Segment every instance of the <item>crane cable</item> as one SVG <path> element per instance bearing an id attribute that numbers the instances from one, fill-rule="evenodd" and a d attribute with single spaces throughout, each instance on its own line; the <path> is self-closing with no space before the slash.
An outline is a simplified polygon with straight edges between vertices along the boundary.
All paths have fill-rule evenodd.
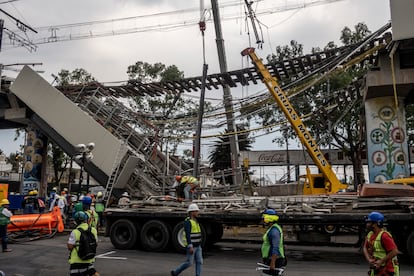
<path id="1" fill-rule="evenodd" d="M 201 141 L 201 137 L 203 117 L 205 102 L 204 103 L 205 96 L 206 82 L 208 66 L 206 62 L 205 53 L 205 37 L 204 33 L 206 29 L 205 18 L 204 0 L 200 0 L 200 17 L 199 28 L 201 32 L 202 36 L 203 54 L 203 64 L 202 81 L 200 95 L 200 101 L 198 114 L 198 118 L 196 128 L 195 138 L 193 150 L 194 159 L 193 172 L 193 177 L 199 177 L 200 171 L 200 161 Z"/>

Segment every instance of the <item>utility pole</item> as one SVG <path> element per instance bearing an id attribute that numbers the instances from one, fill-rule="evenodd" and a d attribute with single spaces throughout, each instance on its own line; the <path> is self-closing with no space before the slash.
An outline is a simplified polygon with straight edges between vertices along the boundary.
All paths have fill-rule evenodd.
<path id="1" fill-rule="evenodd" d="M 232 98 L 229 86 L 224 84 L 223 89 L 223 100 L 226 114 L 227 122 L 227 126 L 228 132 L 232 134 L 229 136 L 231 153 L 231 161 L 233 180 L 233 184 L 242 184 L 242 178 L 239 159 L 239 151 L 238 138 L 235 133 L 236 129 L 235 122 L 233 115 L 233 111 Z M 221 74 L 227 72 L 227 67 L 225 51 L 221 28 L 220 15 L 217 0 L 211 0 L 215 30 L 216 34 L 216 41 L 219 60 L 220 70 Z"/>
<path id="2" fill-rule="evenodd" d="M 203 74 L 201 87 L 201 91 L 199 104 L 198 123 L 197 121 L 196 135 L 194 143 L 194 159 L 193 176 L 199 179 L 200 171 L 200 160 L 201 138 L 202 124 L 204 111 L 205 95 L 206 81 L 208 66 L 206 62 L 205 53 L 205 29 L 206 31 L 205 17 L 204 0 L 200 0 L 200 16 L 199 27 L 202 35 L 203 51 Z"/>

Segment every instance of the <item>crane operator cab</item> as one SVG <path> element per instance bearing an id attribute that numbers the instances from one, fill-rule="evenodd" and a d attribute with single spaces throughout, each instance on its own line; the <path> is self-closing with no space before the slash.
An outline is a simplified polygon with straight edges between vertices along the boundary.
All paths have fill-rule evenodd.
<path id="1" fill-rule="evenodd" d="M 346 190 L 348 185 L 342 183 L 334 185 L 321 173 L 313 174 L 311 173 L 309 168 L 307 166 L 306 170 L 306 174 L 299 176 L 299 187 L 303 187 L 303 195 L 310 195 L 329 194 L 333 194 L 338 192 L 342 190 Z"/>

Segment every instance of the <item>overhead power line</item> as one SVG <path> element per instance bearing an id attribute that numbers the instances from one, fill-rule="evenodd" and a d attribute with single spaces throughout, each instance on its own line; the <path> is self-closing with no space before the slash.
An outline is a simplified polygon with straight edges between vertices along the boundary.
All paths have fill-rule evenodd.
<path id="1" fill-rule="evenodd" d="M 30 41 L 37 45 L 49 43 L 113 36 L 144 32 L 167 32 L 197 26 L 199 22 L 198 11 L 197 7 L 192 8 L 128 17 L 114 19 L 54 25 L 50 26 L 36 27 L 38 34 L 31 34 L 29 37 Z M 294 4 L 262 8 L 255 11 L 255 15 L 269 15 L 282 12 L 338 2 L 343 0 L 303 0 L 303 2 Z M 245 13 L 235 12 L 233 7 L 243 5 L 242 1 L 229 1 L 231 2 L 221 3 L 220 8 L 223 9 L 221 20 L 226 21 L 238 19 L 245 17 Z M 147 21 L 159 18 L 165 17 L 165 23 L 161 23 L 157 20 L 158 23 L 154 24 Z M 212 24 L 212 16 L 206 16 L 205 21 Z M 186 14 L 191 14 L 188 18 L 183 17 Z M 10 47 L 17 47 L 21 45 L 10 45 Z M 263 2 L 267 0 L 259 0 L 255 2 Z M 178 18 L 174 21 L 174 15 Z"/>

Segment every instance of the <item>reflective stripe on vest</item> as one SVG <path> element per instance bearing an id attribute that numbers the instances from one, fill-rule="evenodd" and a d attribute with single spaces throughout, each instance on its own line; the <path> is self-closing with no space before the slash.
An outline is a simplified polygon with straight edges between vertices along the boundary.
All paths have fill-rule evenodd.
<path id="1" fill-rule="evenodd" d="M 373 255 L 377 260 L 382 259 L 387 255 L 387 253 L 385 249 L 382 245 L 382 234 L 385 232 L 389 234 L 392 238 L 392 236 L 388 231 L 382 230 L 381 230 L 379 234 L 378 234 L 372 244 L 371 239 L 371 238 L 374 233 L 372 232 L 374 231 L 370 231 L 367 236 L 368 241 L 372 247 L 373 251 Z M 396 256 L 391 259 L 394 269 L 394 275 L 397 276 L 399 275 L 399 268 L 397 256 Z M 382 264 L 383 267 L 387 264 Z"/>
<path id="2" fill-rule="evenodd" d="M 190 233 L 191 242 L 194 244 L 201 244 L 201 240 L 202 236 L 201 232 L 201 228 L 198 222 L 192 219 L 188 218 L 186 218 L 186 221 L 190 221 L 191 225 L 191 235 Z M 183 236 L 184 243 L 187 247 L 188 243 L 186 239 L 185 232 L 184 230 L 183 235 Z"/>
<path id="3" fill-rule="evenodd" d="M 277 228 L 280 234 L 279 247 L 279 251 L 281 255 L 280 257 L 283 258 L 285 257 L 284 253 L 283 242 L 283 233 L 282 229 L 279 225 L 275 223 L 270 227 L 269 228 L 263 236 L 263 243 L 261 249 L 262 254 L 262 258 L 268 258 L 270 253 L 271 245 L 268 236 L 268 234 L 273 227 Z"/>
<path id="4" fill-rule="evenodd" d="M 93 263 L 95 260 L 95 258 L 88 260 L 83 260 L 79 258 L 78 253 L 80 236 L 81 234 L 79 230 L 75 229 L 73 230 L 75 237 L 76 243 L 74 248 L 73 249 L 70 254 L 69 263 L 69 264 L 80 263 Z M 84 230 L 87 230 L 89 226 L 88 225 L 87 223 L 83 223 L 78 226 Z M 96 229 L 92 228 L 91 229 L 91 230 L 97 240 L 97 234 Z"/>

